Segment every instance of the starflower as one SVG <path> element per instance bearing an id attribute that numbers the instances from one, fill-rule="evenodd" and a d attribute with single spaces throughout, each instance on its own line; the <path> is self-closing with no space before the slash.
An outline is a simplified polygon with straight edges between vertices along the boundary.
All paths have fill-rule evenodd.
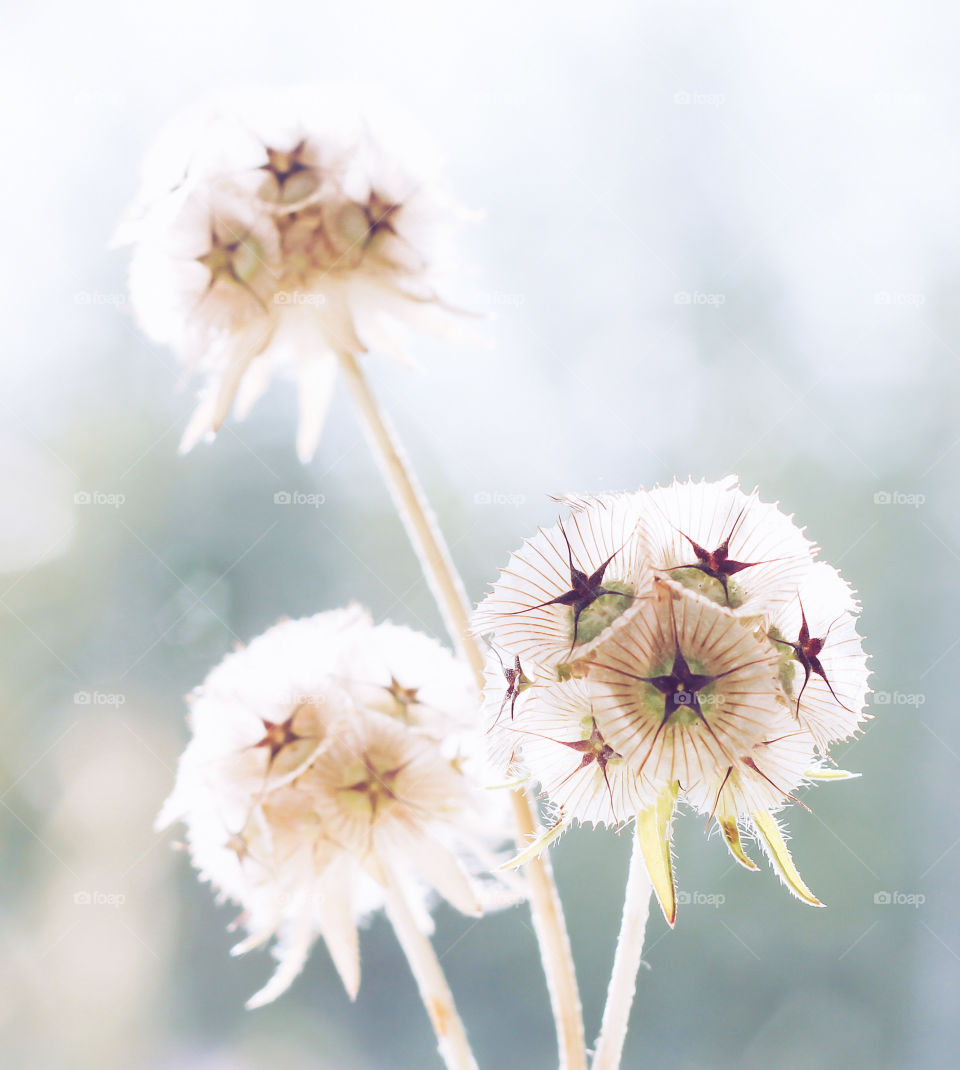
<path id="1" fill-rule="evenodd" d="M 829 743 L 852 736 L 864 718 L 868 672 L 856 624 L 858 604 L 835 569 L 814 560 L 817 550 L 790 518 L 729 478 L 714 484 L 687 482 L 635 493 L 561 499 L 571 512 L 552 529 L 541 530 L 513 555 L 474 617 L 477 633 L 489 635 L 496 663 L 489 661 L 484 707 L 488 745 L 493 760 L 514 779 L 533 778 L 554 808 L 555 820 L 543 835 L 512 860 L 517 866 L 544 849 L 574 820 L 621 827 L 634 821 L 649 875 L 670 925 L 675 919 L 676 901 L 670 843 L 673 818 L 681 801 L 715 822 L 737 862 L 756 870 L 740 834 L 755 835 L 789 889 L 806 902 L 820 904 L 797 872 L 775 815 L 812 781 L 850 776 L 827 765 Z"/>
<path id="2" fill-rule="evenodd" d="M 868 691 L 865 653 L 856 627 L 859 606 L 851 589 L 836 570 L 826 563 L 818 562 L 813 567 L 793 600 L 784 605 L 771 621 L 770 636 L 779 648 L 783 662 L 783 681 L 797 719 L 813 737 L 819 749 L 825 753 L 831 744 L 855 735 L 861 721 Z"/>
<path id="3" fill-rule="evenodd" d="M 635 534 L 637 519 L 633 502 L 627 497 L 580 499 L 568 518 L 547 529 L 541 529 L 512 555 L 493 588 L 474 613 L 474 628 L 480 634 L 491 634 L 510 657 L 540 665 L 561 676 L 568 671 L 569 664 L 588 655 L 602 640 L 610 625 L 644 596 L 652 576 L 641 555 L 642 548 Z"/>
<path id="4" fill-rule="evenodd" d="M 338 361 L 375 348 L 402 359 L 403 326 L 441 331 L 447 309 L 436 288 L 446 229 L 459 214 L 440 190 L 430 148 L 405 118 L 378 99 L 359 100 L 356 90 L 312 90 L 243 93 L 217 100 L 166 131 L 148 157 L 139 202 L 117 237 L 134 245 L 130 275 L 131 297 L 137 318 L 150 337 L 173 348 L 189 373 L 203 378 L 202 399 L 181 441 L 184 450 L 217 431 L 233 405 L 243 417 L 276 375 L 296 380 L 301 410 L 297 452 L 306 461 L 314 452 L 333 390 Z"/>
<path id="5" fill-rule="evenodd" d="M 391 895 L 400 896 L 423 928 L 428 927 L 432 889 L 469 915 L 516 900 L 515 892 L 488 876 L 504 835 L 503 793 L 486 790 L 485 766 L 471 722 L 470 675 L 440 644 L 401 627 L 373 624 L 366 612 L 354 606 L 276 625 L 247 646 L 226 657 L 191 698 L 191 739 L 179 765 L 175 788 L 159 819 L 160 826 L 183 820 L 193 864 L 227 898 L 243 907 L 239 922 L 250 934 L 234 950 L 241 953 L 276 937 L 277 970 L 267 985 L 248 1002 L 254 1008 L 279 996 L 298 975 L 317 936 L 323 937 L 348 993 L 355 997 L 360 981 L 357 927 Z"/>

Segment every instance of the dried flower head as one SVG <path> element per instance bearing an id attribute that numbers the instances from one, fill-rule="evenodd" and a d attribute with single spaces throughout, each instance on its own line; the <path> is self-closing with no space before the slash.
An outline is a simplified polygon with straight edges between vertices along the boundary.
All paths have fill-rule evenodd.
<path id="1" fill-rule="evenodd" d="M 640 845 L 665 915 L 672 925 L 676 906 L 670 847 L 671 824 L 681 799 L 716 824 L 735 859 L 748 868 L 757 868 L 742 845 L 741 832 L 756 836 L 788 887 L 803 900 L 818 903 L 796 870 L 774 814 L 796 798 L 796 792 L 813 780 L 849 777 L 822 764 L 830 743 L 853 735 L 864 717 L 868 671 L 856 624 L 858 604 L 836 570 L 814 560 L 817 550 L 787 516 L 729 478 L 714 484 L 690 481 L 631 494 L 565 498 L 571 515 L 527 541 L 511 560 L 474 616 L 477 632 L 492 634 L 500 673 L 489 667 L 485 706 L 489 747 L 501 766 L 537 781 L 557 812 L 552 827 L 513 862 L 521 863 L 544 848 L 573 820 L 620 826 L 635 819 Z"/>
<path id="2" fill-rule="evenodd" d="M 510 730 L 523 737 L 523 758 L 528 771 L 543 787 L 544 792 L 564 816 L 581 822 L 616 827 L 629 822 L 641 810 L 655 802 L 654 782 L 634 763 L 628 762 L 602 726 L 602 708 L 609 699 L 605 689 L 588 680 L 571 680 L 546 687 L 534 688 L 521 716 Z"/>
<path id="3" fill-rule="evenodd" d="M 140 198 L 117 239 L 134 243 L 130 277 L 132 303 L 141 325 L 154 340 L 172 346 L 190 373 L 203 376 L 203 397 L 181 442 L 184 450 L 217 430 L 233 405 L 243 417 L 276 374 L 296 380 L 302 413 L 297 448 L 303 460 L 313 454 L 333 389 L 338 357 L 375 348 L 402 359 L 400 340 L 403 325 L 431 330 L 445 329 L 444 306 L 436 289 L 437 264 L 450 222 L 459 214 L 440 191 L 432 152 L 407 119 L 378 98 L 361 99 L 356 89 L 259 92 L 217 99 L 165 132 L 149 155 Z"/>
<path id="4" fill-rule="evenodd" d="M 812 736 L 821 752 L 825 753 L 831 744 L 851 737 L 858 729 L 868 694 L 866 658 L 856 626 L 859 606 L 850 587 L 833 567 L 823 562 L 816 562 L 793 599 L 771 620 L 770 636 L 778 646 L 783 660 L 783 682 L 797 719 Z"/>
<path id="5" fill-rule="evenodd" d="M 180 763 L 175 787 L 158 823 L 185 822 L 193 863 L 224 897 L 242 905 L 240 921 L 250 934 L 234 951 L 242 952 L 276 937 L 279 965 L 272 979 L 248 1004 L 257 1007 L 277 997 L 299 973 L 317 935 L 323 937 L 349 994 L 355 996 L 359 983 L 358 924 L 383 903 L 384 887 L 403 895 L 425 926 L 431 888 L 471 915 L 512 900 L 505 887 L 486 877 L 505 832 L 501 793 L 488 791 L 477 731 L 469 727 L 472 705 L 467 671 L 439 644 L 401 627 L 373 624 L 367 612 L 355 606 L 277 625 L 224 660 L 192 696 L 190 715 L 192 737 Z"/>
<path id="6" fill-rule="evenodd" d="M 590 659 L 591 677 L 605 687 L 597 715 L 611 742 L 637 769 L 661 784 L 675 780 L 687 787 L 698 783 L 764 738 L 769 723 L 785 710 L 786 704 L 778 677 L 779 662 L 776 648 L 735 613 L 682 588 L 654 578 L 653 593 L 640 612 L 612 631 L 607 644 Z"/>
<path id="7" fill-rule="evenodd" d="M 492 590 L 476 610 L 473 627 L 480 634 L 491 634 L 510 656 L 545 668 L 553 675 L 565 675 L 571 663 L 588 656 L 602 641 L 611 624 L 644 595 L 651 576 L 640 553 L 642 547 L 635 535 L 637 519 L 633 503 L 625 497 L 578 499 L 569 517 L 546 530 L 541 529 L 511 556 Z"/>
<path id="8" fill-rule="evenodd" d="M 745 614 L 758 612 L 768 614 L 778 606 L 792 600 L 815 555 L 817 549 L 775 504 L 761 502 L 756 491 L 747 496 L 740 488 L 735 476 L 713 483 L 687 481 L 653 489 L 638 499 L 638 532 L 654 570 L 726 606 L 738 609 Z"/>

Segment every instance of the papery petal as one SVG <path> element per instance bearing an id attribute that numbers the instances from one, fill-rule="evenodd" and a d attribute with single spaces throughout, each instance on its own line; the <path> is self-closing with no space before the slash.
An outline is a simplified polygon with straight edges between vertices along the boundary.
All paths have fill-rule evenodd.
<path id="1" fill-rule="evenodd" d="M 832 743 L 852 737 L 866 718 L 865 708 L 869 690 L 867 660 L 857 628 L 858 605 L 852 590 L 835 569 L 825 563 L 816 563 L 793 600 L 784 605 L 771 621 L 771 634 L 785 641 L 780 647 L 789 694 L 799 720 L 811 734 L 822 752 Z M 812 637 L 825 639 L 818 657 L 826 679 L 813 670 L 804 686 L 804 669 L 788 643 L 798 642 L 804 617 Z"/>
<path id="2" fill-rule="evenodd" d="M 498 645 L 510 655 L 552 669 L 586 655 L 611 622 L 646 595 L 650 579 L 634 535 L 636 516 L 624 498 L 597 498 L 550 529 L 541 529 L 514 554 L 474 616 L 474 630 L 479 634 L 492 633 Z M 605 566 L 600 587 L 616 593 L 600 594 L 582 613 L 575 626 L 575 607 L 555 602 L 572 590 L 573 569 L 591 577 Z"/>
<path id="3" fill-rule="evenodd" d="M 604 736 L 629 765 L 653 781 L 681 781 L 686 791 L 726 768 L 766 737 L 768 725 L 784 713 L 785 700 L 777 678 L 778 655 L 772 643 L 761 638 L 732 612 L 688 591 L 680 592 L 656 580 L 656 597 L 645 602 L 637 612 L 612 626 L 610 638 L 590 661 L 591 678 L 606 691 L 596 702 L 598 724 Z M 647 680 L 669 672 L 678 648 L 697 673 L 715 678 L 699 692 L 699 716 L 693 707 L 666 717 L 665 697 Z"/>
<path id="4" fill-rule="evenodd" d="M 733 476 L 716 483 L 677 483 L 638 494 L 638 536 L 644 544 L 653 569 L 747 615 L 757 613 L 769 614 L 792 600 L 810 568 L 816 548 L 776 505 L 761 502 L 756 492 L 746 495 Z M 728 540 L 729 559 L 747 567 L 728 576 L 729 600 L 717 579 L 689 567 L 700 563 L 692 543 L 711 553 Z"/>

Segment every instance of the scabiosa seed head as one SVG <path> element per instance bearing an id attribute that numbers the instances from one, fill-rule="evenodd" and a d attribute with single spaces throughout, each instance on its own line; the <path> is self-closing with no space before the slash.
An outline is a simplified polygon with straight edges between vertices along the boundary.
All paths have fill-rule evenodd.
<path id="1" fill-rule="evenodd" d="M 745 621 L 714 602 L 654 578 L 652 595 L 637 614 L 613 629 L 608 642 L 591 659 L 591 677 L 604 687 L 605 694 L 598 702 L 598 720 L 613 746 L 638 770 L 658 782 L 678 780 L 686 789 L 698 783 L 764 737 L 767 727 L 786 707 L 779 681 L 777 650 Z"/>
<path id="2" fill-rule="evenodd" d="M 832 743 L 852 737 L 865 717 L 864 710 L 868 693 L 867 658 L 856 626 L 859 606 L 851 588 L 833 567 L 823 562 L 816 562 L 793 599 L 771 619 L 770 635 L 781 653 L 783 684 L 798 720 L 811 735 L 823 754 Z"/>
<path id="3" fill-rule="evenodd" d="M 534 670 L 529 666 L 525 667 L 517 654 L 505 662 L 495 645 L 491 643 L 484 667 L 485 682 L 481 712 L 481 722 L 486 734 L 487 752 L 493 767 L 506 777 L 521 779 L 526 776 L 521 756 L 522 740 L 514 728 L 538 682 L 533 678 Z M 549 684 L 549 680 L 540 679 L 539 686 Z"/>
<path id="4" fill-rule="evenodd" d="M 797 587 L 810 568 L 816 548 L 776 505 L 761 502 L 756 492 L 746 495 L 733 476 L 715 483 L 676 482 L 666 487 L 658 487 L 638 497 L 638 533 L 647 550 L 652 569 L 728 607 L 739 609 L 745 614 L 760 612 L 767 614 L 794 599 Z"/>
<path id="5" fill-rule="evenodd" d="M 603 688 L 589 680 L 571 680 L 534 689 L 519 718 L 507 730 L 522 736 L 524 762 L 531 775 L 542 785 L 544 793 L 566 818 L 585 823 L 618 827 L 631 821 L 638 811 L 652 804 L 656 797 L 655 782 L 633 763 L 628 763 L 601 728 L 599 710 L 608 697 Z"/>
<path id="6" fill-rule="evenodd" d="M 868 672 L 856 621 L 859 605 L 835 569 L 814 560 L 817 549 L 778 507 L 743 492 L 733 477 L 714 483 L 687 481 L 636 493 L 561 499 L 571 512 L 552 529 L 540 531 L 513 555 L 473 619 L 478 633 L 491 635 L 497 663 L 489 662 L 485 703 L 488 745 L 499 762 L 536 780 L 556 810 L 555 821 L 545 834 L 513 860 L 517 865 L 545 848 L 574 820 L 620 826 L 635 818 L 638 840 L 664 914 L 673 925 L 676 905 L 670 846 L 672 823 L 681 801 L 715 822 L 732 854 L 745 868 L 756 869 L 741 841 L 741 831 L 756 837 L 788 888 L 808 903 L 820 905 L 797 871 L 774 813 L 798 799 L 795 793 L 814 780 L 849 777 L 826 766 L 828 745 L 855 733 L 864 716 Z"/>
<path id="7" fill-rule="evenodd" d="M 614 621 L 634 607 L 645 594 L 651 576 L 640 554 L 642 548 L 635 536 L 636 516 L 631 503 L 623 498 L 600 497 L 579 499 L 570 515 L 549 529 L 541 529 L 512 555 L 489 594 L 475 611 L 474 626 L 479 635 L 489 633 L 512 656 L 540 667 L 556 679 L 570 676 L 571 666 L 595 649 Z"/>
<path id="8" fill-rule="evenodd" d="M 425 923 L 432 889 L 471 915 L 513 900 L 505 885 L 481 876 L 494 868 L 496 850 L 505 837 L 504 792 L 489 791 L 479 732 L 469 724 L 473 708 L 467 670 L 437 643 L 394 625 L 374 625 L 365 610 L 355 606 L 280 624 L 223 660 L 192 697 L 190 715 L 192 738 L 179 764 L 176 784 L 158 822 L 184 821 L 193 864 L 226 898 L 239 903 L 248 937 L 235 950 L 243 951 L 276 937 L 277 972 L 249 1004 L 256 1007 L 275 998 L 296 978 L 317 935 L 324 939 L 348 992 L 355 996 L 359 982 L 358 924 L 383 903 L 383 884 L 397 880 Z"/>
<path id="9" fill-rule="evenodd" d="M 460 213 L 443 193 L 432 151 L 406 118 L 381 99 L 352 90 L 316 89 L 236 94 L 213 101 L 188 120 L 175 123 L 149 155 L 141 196 L 117 240 L 132 242 L 131 295 L 137 317 L 151 338 L 175 349 L 189 373 L 203 377 L 203 396 L 181 443 L 185 450 L 217 430 L 233 405 L 243 417 L 276 374 L 298 383 L 302 413 L 297 449 L 304 460 L 313 454 L 333 389 L 338 357 L 375 348 L 404 359 L 399 343 L 405 327 L 444 331 L 449 310 L 437 292 L 448 231 Z"/>

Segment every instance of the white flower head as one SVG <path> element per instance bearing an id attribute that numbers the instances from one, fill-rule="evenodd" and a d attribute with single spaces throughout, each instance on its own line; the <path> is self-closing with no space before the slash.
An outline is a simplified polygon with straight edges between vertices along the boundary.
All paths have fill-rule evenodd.
<path id="1" fill-rule="evenodd" d="M 685 799 L 700 812 L 719 819 L 743 818 L 761 810 L 776 811 L 797 800 L 792 794 L 808 781 L 810 772 L 816 768 L 812 737 L 788 716 L 784 715 L 768 723 L 768 738 L 761 740 L 739 755 L 724 769 L 717 770 L 710 779 L 685 792 Z"/>
<path id="2" fill-rule="evenodd" d="M 616 827 L 630 822 L 640 810 L 654 802 L 657 794 L 654 783 L 613 747 L 601 729 L 598 710 L 607 697 L 603 689 L 587 680 L 572 680 L 533 689 L 519 719 L 508 729 L 520 737 L 524 764 L 565 819 Z"/>
<path id="3" fill-rule="evenodd" d="M 489 791 L 478 730 L 468 727 L 469 673 L 440 645 L 394 625 L 374 626 L 368 614 L 356 606 L 280 624 L 225 659 L 191 698 L 192 738 L 180 762 L 175 787 L 158 823 L 185 822 L 193 864 L 223 895 L 243 906 L 241 921 L 250 934 L 235 950 L 243 951 L 275 938 L 279 966 L 269 984 L 249 1002 L 256 1007 L 277 997 L 297 976 L 317 935 L 322 936 L 351 997 L 359 985 L 358 923 L 382 904 L 384 884 L 400 890 L 426 926 L 431 888 L 470 914 L 507 903 L 507 887 L 479 878 L 495 865 L 494 851 L 505 838 L 504 792 Z M 438 705 L 418 702 L 418 695 L 432 695 Z"/>
<path id="4" fill-rule="evenodd" d="M 492 634 L 496 643 L 512 656 L 541 667 L 553 676 L 566 675 L 569 664 L 587 657 L 602 641 L 612 622 L 629 611 L 645 596 L 651 575 L 640 554 L 641 546 L 635 535 L 636 513 L 628 498 L 609 496 L 577 500 L 570 515 L 549 529 L 541 529 L 512 555 L 493 588 L 474 613 L 474 628 L 478 634 Z"/>
<path id="5" fill-rule="evenodd" d="M 828 745 L 855 733 L 864 716 L 868 672 L 856 622 L 859 606 L 837 571 L 814 560 L 817 549 L 778 507 L 743 492 L 733 477 L 714 483 L 688 481 L 630 494 L 564 498 L 573 513 L 551 530 L 540 531 L 513 555 L 473 620 L 479 634 L 492 634 L 497 662 L 489 661 L 485 705 L 489 746 L 495 760 L 536 780 L 558 813 L 554 826 L 513 860 L 517 866 L 544 849 L 575 819 L 620 827 L 635 817 L 637 835 L 664 914 L 673 925 L 676 904 L 670 847 L 671 825 L 680 800 L 714 820 L 736 861 L 755 870 L 741 842 L 741 829 L 757 837 L 784 882 L 800 899 L 819 905 L 795 868 L 775 815 L 811 781 L 844 779 L 852 775 L 826 766 Z"/>
<path id="6" fill-rule="evenodd" d="M 434 638 L 408 628 L 385 622 L 374 628 L 349 633 L 342 641 L 339 662 L 344 667 L 338 680 L 358 706 L 400 721 L 434 737 L 443 746 L 459 747 L 464 732 L 473 740 L 476 726 L 476 696 L 472 682 L 459 661 L 449 656 L 447 649 Z"/>
<path id="7" fill-rule="evenodd" d="M 822 561 L 814 565 L 792 601 L 784 605 L 771 621 L 771 636 L 776 641 L 784 661 L 784 684 L 798 720 L 811 734 L 820 750 L 825 753 L 830 744 L 852 737 L 863 720 L 868 691 L 867 657 L 857 630 L 858 604 L 850 587 L 835 569 Z"/>
<path id="8" fill-rule="evenodd" d="M 527 776 L 522 759 L 522 738 L 514 729 L 536 685 L 536 681 L 529 676 L 518 655 L 513 655 L 506 660 L 492 642 L 484 666 L 485 682 L 481 712 L 481 723 L 485 732 L 488 757 L 493 767 L 505 777 L 517 780 Z M 541 680 L 539 685 L 550 682 Z"/>
<path id="9" fill-rule="evenodd" d="M 597 704 L 600 726 L 611 745 L 641 772 L 659 783 L 677 780 L 686 791 L 729 764 L 766 736 L 768 725 L 786 709 L 778 675 L 779 661 L 776 648 L 734 613 L 701 596 L 654 579 L 655 596 L 645 601 L 640 611 L 614 628 L 611 637 L 590 661 L 591 677 L 606 689 Z"/>
<path id="10" fill-rule="evenodd" d="M 150 155 L 138 206 L 120 230 L 119 240 L 132 242 L 131 296 L 138 319 L 153 339 L 173 347 L 189 372 L 203 376 L 203 397 L 181 444 L 185 450 L 217 430 L 233 404 L 242 418 L 276 374 L 297 381 L 302 415 L 297 449 L 304 460 L 313 454 L 333 389 L 338 358 L 376 348 L 404 360 L 400 341 L 405 326 L 440 331 L 448 325 L 437 286 L 451 222 L 461 215 L 442 191 L 433 152 L 407 119 L 384 100 L 356 88 L 264 91 L 218 98 L 164 134 Z"/>
<path id="11" fill-rule="evenodd" d="M 655 571 L 743 614 L 760 613 L 769 615 L 778 606 L 790 601 L 811 565 L 816 548 L 776 505 L 761 502 L 756 491 L 747 496 L 740 488 L 735 476 L 713 483 L 687 481 L 656 488 L 638 496 L 638 532 L 646 547 L 649 563 Z"/>

